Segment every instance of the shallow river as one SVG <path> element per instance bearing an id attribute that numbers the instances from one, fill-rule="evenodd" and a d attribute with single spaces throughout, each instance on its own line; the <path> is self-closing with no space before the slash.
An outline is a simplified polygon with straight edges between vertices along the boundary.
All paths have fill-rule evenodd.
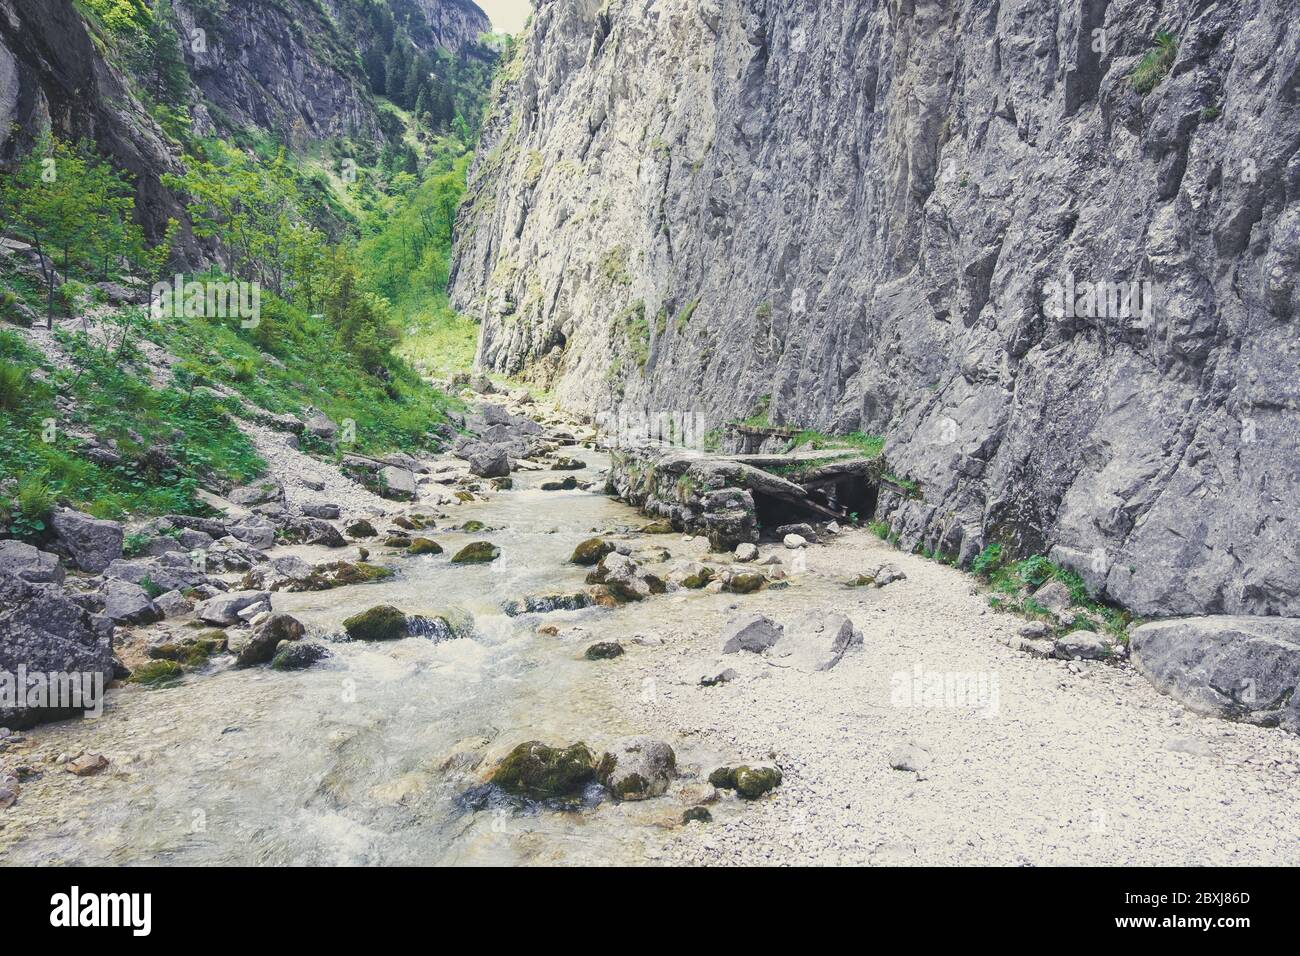
<path id="1" fill-rule="evenodd" d="M 314 637 L 338 631 L 345 616 L 385 602 L 415 614 L 460 607 L 475 616 L 476 636 L 437 644 L 419 637 L 387 644 L 331 643 L 332 660 L 307 671 L 231 670 L 222 662 L 170 689 L 127 687 L 110 693 L 105 717 L 47 726 L 28 733 L 35 752 L 102 752 L 114 761 L 106 774 L 80 779 L 49 766 L 42 779 L 24 784 L 21 802 L 6 814 L 0 834 L 0 858 L 14 863 L 379 864 L 573 862 L 641 859 L 661 835 L 642 810 L 605 807 L 594 813 L 521 812 L 505 808 L 468 812 L 458 799 L 482 774 L 442 770 L 445 755 L 468 738 L 493 759 L 524 739 L 599 744 L 638 728 L 624 726 L 619 707 L 590 679 L 599 665 L 580 659 L 583 648 L 601 637 L 601 615 L 653 614 L 646 608 L 545 615 L 545 623 L 586 626 L 591 640 L 565 641 L 537 634 L 538 615 L 509 619 L 500 610 L 501 601 L 530 594 L 572 591 L 583 585 L 585 570 L 566 563 L 575 545 L 598 530 L 642 523 L 635 511 L 599 494 L 537 490 L 554 473 L 516 473 L 516 490 L 453 509 L 439 527 L 478 518 L 492 530 L 471 535 L 433 530 L 445 555 L 387 559 L 374 547 L 374 559 L 396 564 L 401 574 L 394 581 L 307 594 L 276 594 L 275 608 L 299 616 Z M 466 541 L 488 538 L 501 548 L 502 558 L 487 566 L 452 566 L 447 558 Z M 608 464 L 603 454 L 576 449 L 596 469 Z"/>

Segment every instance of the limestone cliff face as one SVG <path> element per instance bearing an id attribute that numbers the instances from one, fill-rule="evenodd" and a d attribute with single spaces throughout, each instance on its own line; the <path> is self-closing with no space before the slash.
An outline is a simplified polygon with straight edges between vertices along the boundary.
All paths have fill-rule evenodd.
<path id="1" fill-rule="evenodd" d="M 0 0 L 0 165 L 27 151 L 41 134 L 52 131 L 68 139 L 90 139 L 135 181 L 138 216 L 152 239 L 161 236 L 168 218 L 185 219 L 182 204 L 162 185 L 161 174 L 182 172 L 165 137 L 132 94 L 123 76 L 112 68 L 92 41 L 79 14 L 68 0 Z"/>
<path id="2" fill-rule="evenodd" d="M 886 435 L 889 469 L 921 483 L 920 499 L 882 495 L 880 510 L 903 540 L 967 559 L 992 539 L 1078 567 L 1090 584 L 1146 615 L 1197 611 L 1300 615 L 1300 545 L 1297 400 L 1300 388 L 1295 282 L 1300 260 L 1300 17 L 1293 1 L 960 0 L 541 0 L 520 58 L 507 69 L 459 225 L 453 301 L 483 321 L 480 365 L 552 384 L 562 402 L 579 410 L 702 411 L 715 423 L 747 414 L 768 394 L 773 422 Z M 1168 73 L 1144 96 L 1130 78 L 1164 29 L 1178 45 Z M 1150 283 L 1130 312 L 1088 305 L 1085 282 Z M 1051 284 L 1073 278 L 1081 308 L 1063 310 Z"/>

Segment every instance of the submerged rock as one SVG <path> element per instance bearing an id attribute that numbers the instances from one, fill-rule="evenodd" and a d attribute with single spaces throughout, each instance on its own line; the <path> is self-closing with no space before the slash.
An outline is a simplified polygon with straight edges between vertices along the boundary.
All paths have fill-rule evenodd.
<path id="1" fill-rule="evenodd" d="M 563 479 L 558 481 L 551 481 L 543 482 L 540 487 L 542 491 L 564 491 L 573 490 L 578 487 L 578 482 L 576 478 L 572 476 L 567 476 Z"/>
<path id="2" fill-rule="evenodd" d="M 213 656 L 225 650 L 227 646 L 227 636 L 224 630 L 209 630 L 192 635 L 170 634 L 150 644 L 146 651 L 149 657 L 156 660 L 169 660 L 187 666 L 200 666 Z"/>
<path id="3" fill-rule="evenodd" d="M 600 642 L 587 648 L 584 654 L 585 659 L 591 661 L 612 659 L 623 655 L 626 651 L 620 642 Z"/>
<path id="4" fill-rule="evenodd" d="M 503 602 L 502 609 L 508 617 L 516 617 L 526 613 L 549 613 L 559 611 L 581 610 L 598 604 L 596 597 L 586 591 L 572 594 L 528 596 L 521 599 Z"/>
<path id="5" fill-rule="evenodd" d="M 692 823 L 708 823 L 712 822 L 712 814 L 706 807 L 700 806 L 688 808 L 683 814 L 681 820 L 682 824 L 685 825 Z"/>
<path id="6" fill-rule="evenodd" d="M 536 740 L 519 745 L 504 758 L 492 774 L 491 783 L 510 793 L 537 798 L 576 796 L 596 778 L 596 762 L 585 744 L 577 743 L 565 748 L 553 748 Z"/>
<path id="7" fill-rule="evenodd" d="M 328 650 L 320 644 L 308 642 L 302 642 L 289 645 L 277 652 L 271 662 L 271 669 L 285 671 L 301 670 L 305 669 L 331 656 Z"/>

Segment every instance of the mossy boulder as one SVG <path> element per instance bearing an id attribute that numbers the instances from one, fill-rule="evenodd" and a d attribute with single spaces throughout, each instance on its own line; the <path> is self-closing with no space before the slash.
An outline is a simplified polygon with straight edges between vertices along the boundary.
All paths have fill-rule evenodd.
<path id="1" fill-rule="evenodd" d="M 410 635 L 407 616 L 400 610 L 389 605 L 380 605 L 348 618 L 343 623 L 344 629 L 353 640 L 364 641 L 381 641 L 401 639 Z"/>
<path id="2" fill-rule="evenodd" d="M 443 553 L 443 548 L 435 542 L 426 538 L 421 537 L 413 539 L 407 550 L 410 555 L 419 555 L 430 554 L 435 555 Z"/>
<path id="3" fill-rule="evenodd" d="M 184 674 L 184 669 L 179 663 L 169 660 L 153 660 L 135 669 L 128 678 L 128 682 L 153 687 L 164 685 L 180 678 Z"/>
<path id="4" fill-rule="evenodd" d="M 712 822 L 712 816 L 709 810 L 704 807 L 697 806 L 687 809 L 683 814 L 681 820 L 684 825 L 694 822 L 703 823 L 708 823 Z"/>
<path id="5" fill-rule="evenodd" d="M 781 784 L 782 780 L 781 771 L 774 767 L 766 767 L 752 768 L 747 765 L 734 768 L 724 767 L 715 769 L 708 778 L 711 785 L 719 789 L 735 790 L 743 799 L 755 800 Z"/>
<path id="6" fill-rule="evenodd" d="M 509 477 L 500 477 L 492 480 L 491 485 L 494 490 L 500 491 L 513 489 L 513 479 Z"/>
<path id="7" fill-rule="evenodd" d="M 582 790 L 596 778 L 596 762 L 586 744 L 577 743 L 565 748 L 555 748 L 537 741 L 530 741 L 519 745 L 504 758 L 492 774 L 491 782 L 509 793 L 536 798 L 568 797 L 581 794 Z"/>
<path id="8" fill-rule="evenodd" d="M 585 659 L 591 661 L 612 659 L 621 656 L 625 653 L 624 647 L 619 642 L 601 642 L 588 647 L 584 655 Z"/>
<path id="9" fill-rule="evenodd" d="M 466 533 L 476 533 L 484 531 L 486 527 L 482 521 L 476 520 L 471 520 L 466 522 L 461 526 L 460 530 Z"/>
<path id="10" fill-rule="evenodd" d="M 570 560 L 574 564 L 585 566 L 595 566 L 607 555 L 615 550 L 614 545 L 599 537 L 586 540 L 579 544 L 575 549 Z"/>
<path id="11" fill-rule="evenodd" d="M 463 564 L 468 563 L 486 563 L 496 560 L 500 555 L 500 550 L 494 545 L 487 541 L 471 542 L 464 547 L 451 559 L 453 563 Z"/>
<path id="12" fill-rule="evenodd" d="M 416 529 L 416 524 L 404 515 L 399 515 L 392 519 L 392 523 L 399 528 L 409 531 Z"/>
<path id="13" fill-rule="evenodd" d="M 409 547 L 412 542 L 412 538 L 404 534 L 395 534 L 387 537 L 384 541 L 385 546 L 389 547 L 405 549 Z"/>
<path id="14" fill-rule="evenodd" d="M 307 577 L 289 584 L 284 590 L 291 592 L 318 591 L 330 590 L 334 588 L 383 580 L 393 576 L 394 572 L 391 568 L 360 562 L 339 561 L 320 564 L 315 567 Z"/>
<path id="15" fill-rule="evenodd" d="M 730 767 L 721 767 L 714 770 L 709 776 L 708 780 L 709 784 L 718 789 L 732 790 L 735 789 L 735 769 Z"/>
<path id="16" fill-rule="evenodd" d="M 675 530 L 671 522 L 666 519 L 660 519 L 652 522 L 640 528 L 640 532 L 644 534 L 660 535 L 661 534 L 673 534 Z"/>
<path id="17" fill-rule="evenodd" d="M 347 526 L 346 533 L 353 538 L 373 537 L 377 536 L 377 532 L 373 525 L 368 520 L 360 519 Z"/>
<path id="18" fill-rule="evenodd" d="M 738 594 L 748 594 L 758 591 L 767 583 L 764 575 L 758 572 L 741 572 L 732 575 L 726 584 L 726 590 Z"/>

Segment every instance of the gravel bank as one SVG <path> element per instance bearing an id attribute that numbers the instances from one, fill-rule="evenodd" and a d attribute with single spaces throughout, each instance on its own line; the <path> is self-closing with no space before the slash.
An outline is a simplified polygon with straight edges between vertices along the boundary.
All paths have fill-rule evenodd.
<path id="1" fill-rule="evenodd" d="M 1037 660 L 998 642 L 1018 630 L 1020 619 L 990 611 L 970 575 L 920 558 L 904 555 L 863 531 L 807 551 L 808 569 L 787 589 L 746 596 L 669 595 L 655 600 L 655 635 L 665 644 L 631 645 L 625 666 L 604 670 L 607 693 L 643 731 L 675 742 L 684 763 L 705 774 L 719 764 L 776 759 L 786 778 L 775 794 L 749 805 L 726 796 L 713 810 L 714 823 L 677 828 L 664 841 L 662 862 L 695 864 L 1230 865 L 1293 865 L 1300 862 L 1300 830 L 1288 810 L 1300 794 L 1300 740 L 1276 731 L 1198 717 L 1156 691 L 1127 665 Z M 844 609 L 865 632 L 865 644 L 828 672 L 810 674 L 783 661 L 747 654 L 719 656 L 721 626 L 740 611 L 759 611 L 790 625 L 814 608 Z M 919 670 L 925 674 L 972 674 L 984 680 L 981 706 L 910 706 L 899 696 Z M 908 579 L 880 589 L 846 589 L 840 584 L 851 574 L 889 560 L 901 567 Z M 930 760 L 921 773 L 891 769 L 891 753 L 908 742 Z M 738 679 L 714 688 L 699 687 L 698 678 L 726 666 L 737 669 Z"/>

